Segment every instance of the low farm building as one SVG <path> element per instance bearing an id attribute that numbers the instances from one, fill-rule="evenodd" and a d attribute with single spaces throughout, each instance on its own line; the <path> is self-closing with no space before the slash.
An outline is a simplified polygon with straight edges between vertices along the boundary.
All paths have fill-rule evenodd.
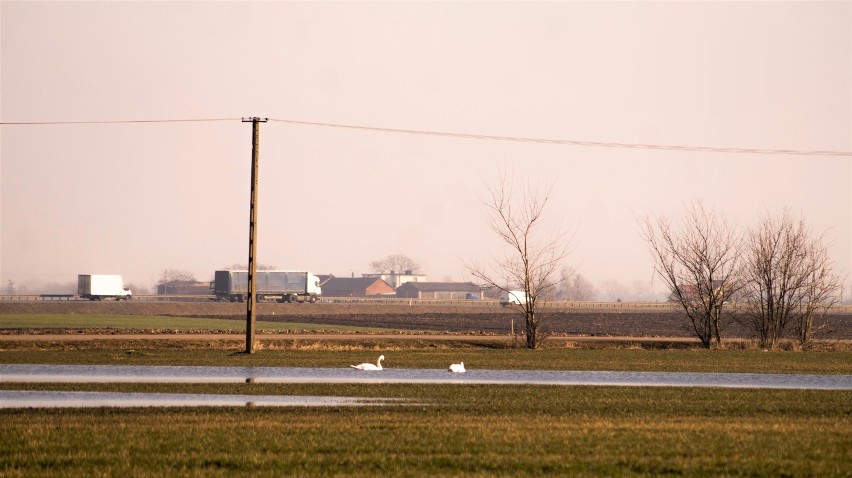
<path id="1" fill-rule="evenodd" d="M 396 297 L 403 298 L 445 300 L 459 300 L 484 298 L 483 295 L 484 290 L 482 287 L 470 282 L 407 282 L 396 289 Z"/>
<path id="2" fill-rule="evenodd" d="M 394 293 L 394 289 L 382 279 L 369 277 L 354 278 L 338 277 L 331 277 L 321 283 L 322 295 L 326 297 L 361 297 L 392 296 Z"/>
<path id="3" fill-rule="evenodd" d="M 408 282 L 426 282 L 426 274 L 415 273 L 409 270 L 408 271 L 400 272 L 390 271 L 392 272 L 372 273 L 362 274 L 362 277 L 380 278 L 386 282 L 394 288 L 398 288 L 399 286 Z"/>

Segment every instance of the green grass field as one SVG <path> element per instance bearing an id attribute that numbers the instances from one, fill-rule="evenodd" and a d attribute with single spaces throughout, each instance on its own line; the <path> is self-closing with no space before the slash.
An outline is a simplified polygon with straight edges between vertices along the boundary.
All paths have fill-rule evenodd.
<path id="1" fill-rule="evenodd" d="M 0 474 L 7 476 L 536 476 L 548 475 L 589 476 L 849 476 L 852 437 L 851 392 L 821 391 L 528 386 L 420 385 L 244 385 L 160 385 L 90 386 L 73 388 L 148 391 L 396 397 L 415 400 L 420 405 L 320 408 L 166 408 L 38 410 L 0 410 Z M 68 386 L 49 386 L 54 391 Z"/>
<path id="2" fill-rule="evenodd" d="M 343 384 L 32 384 L 0 383 L 5 390 L 76 390 L 142 392 L 357 396 L 407 399 L 393 406 L 268 408 L 264 407 L 40 409 L 0 410 L 0 477 L 60 476 L 506 476 L 852 476 L 852 391 L 568 386 Z M 468 368 L 673 371 L 852 374 L 852 352 L 763 352 L 756 350 L 647 349 L 615 347 L 552 347 L 534 351 L 509 348 L 505 344 L 458 341 L 299 341 L 268 341 L 255 355 L 243 354 L 222 342 L 200 343 L 173 341 L 103 341 L 82 345 L 4 342 L 0 336 L 0 363 L 207 365 L 347 367 L 351 363 L 370 361 L 383 352 L 388 367 L 444 368 L 451 362 L 464 360 Z"/>

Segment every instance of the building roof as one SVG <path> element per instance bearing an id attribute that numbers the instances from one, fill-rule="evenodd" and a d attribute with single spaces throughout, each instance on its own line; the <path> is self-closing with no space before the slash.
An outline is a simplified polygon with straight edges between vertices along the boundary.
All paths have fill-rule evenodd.
<path id="1" fill-rule="evenodd" d="M 334 277 L 330 277 L 326 282 L 321 285 L 324 293 L 339 291 L 365 290 L 377 282 L 382 280 L 378 278 L 368 278 L 362 277 L 358 278 Z"/>
<path id="2" fill-rule="evenodd" d="M 423 292 L 480 292 L 483 288 L 471 282 L 408 282 L 401 285 L 399 288 L 411 288 Z"/>
<path id="3" fill-rule="evenodd" d="M 408 276 L 425 277 L 426 274 L 418 272 L 413 272 L 409 271 L 403 272 L 398 272 L 390 271 L 392 272 L 368 273 L 363 273 L 362 276 L 365 277 L 371 277 L 394 276 Z"/>

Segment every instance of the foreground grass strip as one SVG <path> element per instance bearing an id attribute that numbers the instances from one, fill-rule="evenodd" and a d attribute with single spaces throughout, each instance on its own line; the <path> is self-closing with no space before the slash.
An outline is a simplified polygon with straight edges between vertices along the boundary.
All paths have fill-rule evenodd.
<path id="1" fill-rule="evenodd" d="M 440 344 L 434 347 L 427 343 L 412 344 L 406 341 L 372 342 L 366 339 L 363 343 L 298 342 L 269 345 L 255 354 L 242 354 L 243 345 L 231 343 L 228 350 L 220 341 L 188 344 L 184 343 L 145 341 L 114 343 L 37 343 L 25 344 L 0 342 L 0 363 L 39 364 L 122 365 L 188 365 L 347 368 L 350 364 L 374 361 L 380 353 L 386 355 L 385 366 L 391 368 L 420 368 L 443 369 L 462 360 L 468 369 L 565 370 L 762 373 L 833 374 L 852 375 L 852 352 L 772 352 L 750 351 L 606 349 L 581 349 L 567 348 L 535 350 L 491 348 L 482 344 Z"/>
<path id="2" fill-rule="evenodd" d="M 350 406 L 388 406 L 402 403 L 398 401 L 376 398 L 324 396 L 279 395 L 216 394 L 204 393 L 200 394 L 174 393 L 105 392 L 72 390 L 64 391 L 52 390 L 48 391 L 26 390 L 0 390 L 0 408 L 5 409 L 48 408 L 86 408 L 121 407 L 125 408 L 146 407 L 215 407 L 219 406 L 238 407 L 254 407 L 258 406 L 271 407 L 296 407 L 319 406 L 331 407 Z"/>
<path id="3" fill-rule="evenodd" d="M 125 385 L 109 388 L 193 392 L 336 395 L 410 398 L 432 405 L 362 409 L 313 407 L 294 409 L 247 408 L 191 409 L 0 410 L 0 469 L 4 476 L 175 475 L 234 476 L 294 474 L 313 476 L 538 476 L 554 474 L 620 476 L 652 476 L 662 474 L 697 476 L 848 476 L 852 438 L 852 392 L 592 387 L 338 385 Z"/>

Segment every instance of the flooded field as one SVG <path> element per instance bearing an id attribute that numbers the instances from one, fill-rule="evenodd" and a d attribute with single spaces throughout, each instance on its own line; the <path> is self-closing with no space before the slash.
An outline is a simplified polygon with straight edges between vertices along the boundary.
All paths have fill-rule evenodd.
<path id="1" fill-rule="evenodd" d="M 852 376 L 845 375 L 663 372 L 565 371 L 521 370 L 469 370 L 464 373 L 451 373 L 443 369 L 386 369 L 378 371 L 362 371 L 349 368 L 238 367 L 180 366 L 50 365 L 4 364 L 0 366 L 0 382 L 13 383 L 278 383 L 345 383 L 428 384 L 548 385 L 567 385 L 683 387 L 705 387 L 852 390 Z"/>

